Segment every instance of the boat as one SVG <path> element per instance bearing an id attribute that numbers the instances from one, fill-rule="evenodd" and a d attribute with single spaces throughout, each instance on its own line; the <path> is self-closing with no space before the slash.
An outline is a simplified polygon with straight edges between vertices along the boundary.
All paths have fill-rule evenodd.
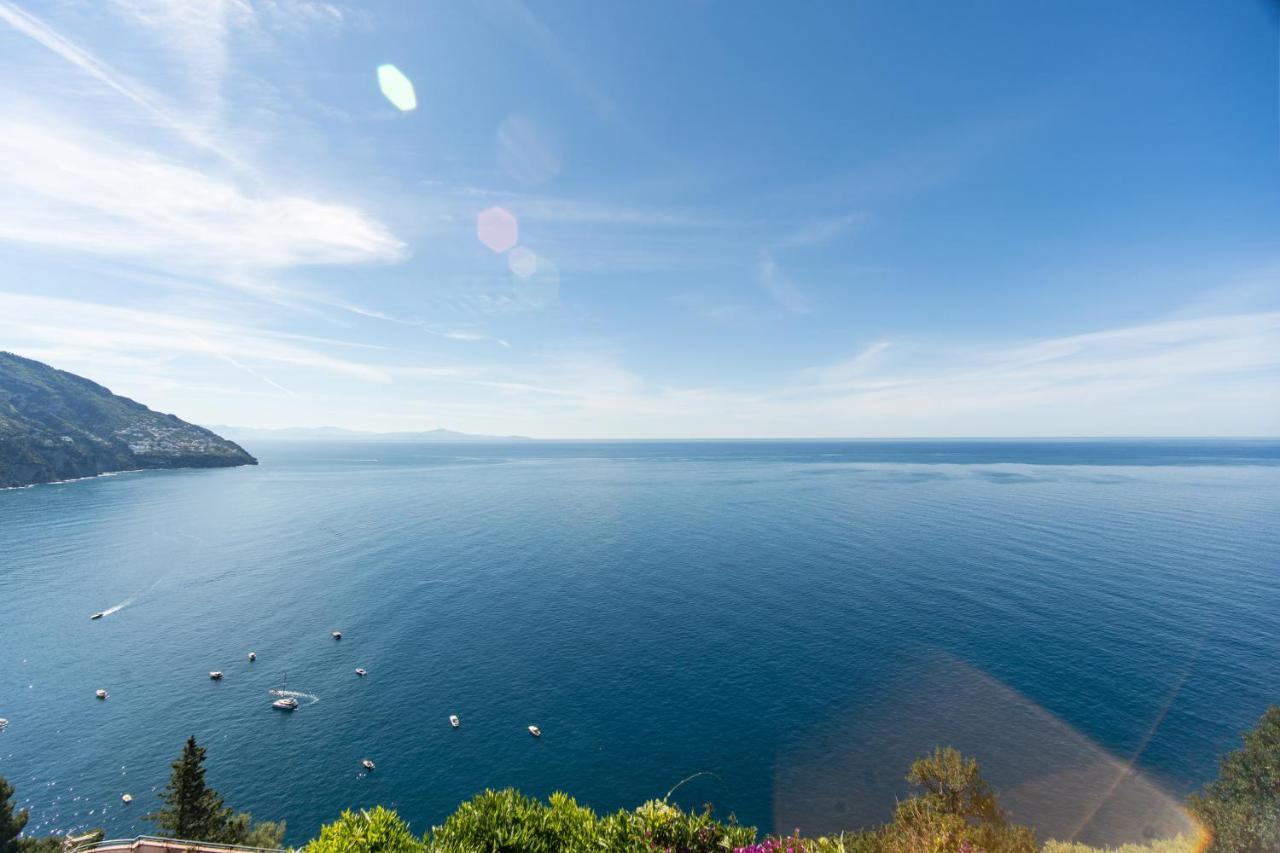
<path id="1" fill-rule="evenodd" d="M 209 677 L 213 680 L 222 680 L 224 673 L 221 671 L 209 671 Z"/>
<path id="2" fill-rule="evenodd" d="M 0 730 L 4 729 L 8 725 L 9 721 L 5 718 L 0 718 Z"/>
<path id="3" fill-rule="evenodd" d="M 456 715 L 449 715 L 449 721 L 452 727 L 456 729 L 460 727 L 460 718 Z"/>
<path id="4" fill-rule="evenodd" d="M 355 668 L 355 672 L 359 677 L 363 677 L 367 675 L 367 671 L 363 668 Z"/>
<path id="5" fill-rule="evenodd" d="M 256 661 L 257 657 L 256 652 L 249 652 L 248 655 L 248 661 L 252 662 Z"/>
<path id="6" fill-rule="evenodd" d="M 271 691 L 279 697 L 272 703 L 272 707 L 279 710 L 290 711 L 296 710 L 299 706 L 297 699 L 292 696 L 287 695 L 283 695 L 287 689 L 287 673 L 285 673 L 282 686 L 278 691 Z"/>
<path id="7" fill-rule="evenodd" d="M 336 630 L 331 632 L 331 635 L 334 640 L 340 640 L 342 637 L 342 632 Z"/>
<path id="8" fill-rule="evenodd" d="M 375 768 L 374 762 L 366 758 L 361 761 L 362 766 L 368 771 L 372 772 Z"/>
<path id="9" fill-rule="evenodd" d="M 532 736 L 537 737 L 541 737 L 541 730 L 535 725 L 528 726 L 528 730 Z"/>
<path id="10" fill-rule="evenodd" d="M 103 612 L 97 612 L 90 616 L 91 620 L 97 620 L 102 618 L 106 614 Z"/>
<path id="11" fill-rule="evenodd" d="M 132 802 L 133 799 L 130 793 L 123 794 L 121 799 L 124 804 L 128 804 Z"/>
<path id="12" fill-rule="evenodd" d="M 97 689 L 95 692 L 96 697 L 103 700 L 107 698 L 108 694 L 105 689 Z"/>

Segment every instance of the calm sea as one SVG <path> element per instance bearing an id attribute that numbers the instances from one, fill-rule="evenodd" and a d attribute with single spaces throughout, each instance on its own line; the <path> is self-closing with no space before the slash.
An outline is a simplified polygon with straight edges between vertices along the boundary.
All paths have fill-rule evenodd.
<path id="1" fill-rule="evenodd" d="M 1050 834 L 1118 842 L 1182 829 L 1175 803 L 1215 773 L 1216 760 L 1280 693 L 1280 443 L 1267 441 L 905 442 L 254 444 L 259 468 L 137 473 L 0 493 L 0 718 L 0 766 L 40 832 L 104 825 L 111 837 L 139 834 L 186 736 L 209 746 L 209 779 L 236 808 L 289 823 L 288 841 L 300 844 L 346 807 L 392 804 L 421 832 L 481 788 L 514 785 L 536 796 L 562 789 L 600 810 L 636 806 L 700 771 L 673 798 L 768 829 L 817 831 L 887 819 L 911 758 L 943 742 L 976 754 L 1016 815 Z M 303 705 L 291 714 L 271 710 L 271 693 L 286 683 Z"/>

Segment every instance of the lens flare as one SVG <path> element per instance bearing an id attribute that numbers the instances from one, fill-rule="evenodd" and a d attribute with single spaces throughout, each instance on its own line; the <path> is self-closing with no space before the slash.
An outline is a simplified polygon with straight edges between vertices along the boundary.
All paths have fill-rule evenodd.
<path id="1" fill-rule="evenodd" d="M 412 82 L 397 68 L 390 64 L 385 64 L 378 67 L 377 72 L 379 86 L 383 94 L 395 107 L 403 112 L 414 110 L 417 105 L 416 96 Z"/>
<path id="2" fill-rule="evenodd" d="M 508 252 L 507 259 L 509 270 L 515 275 L 521 278 L 527 278 L 534 275 L 538 270 L 538 256 L 531 250 L 523 246 L 516 246 Z"/>
<path id="3" fill-rule="evenodd" d="M 493 252 L 500 254 L 514 248 L 518 241 L 518 224 L 514 215 L 500 207 L 491 207 L 478 214 L 476 222 L 476 231 L 478 240 Z"/>
<path id="4" fill-rule="evenodd" d="M 535 256 L 535 271 L 527 277 L 516 276 L 512 281 L 518 306 L 524 310 L 539 310 L 550 306 L 558 300 L 560 288 L 560 274 L 557 266 L 546 258 Z"/>

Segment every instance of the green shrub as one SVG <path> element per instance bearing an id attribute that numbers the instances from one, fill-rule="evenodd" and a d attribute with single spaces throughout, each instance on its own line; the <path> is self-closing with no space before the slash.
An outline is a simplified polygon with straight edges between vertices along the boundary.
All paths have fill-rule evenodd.
<path id="1" fill-rule="evenodd" d="M 429 841 L 430 850 L 442 853 L 549 853 L 557 851 L 600 850 L 594 842 L 598 833 L 598 820 L 594 812 L 577 804 L 572 798 L 560 793 L 553 794 L 547 806 L 510 788 L 499 791 L 487 790 L 465 803 L 441 826 L 432 831 Z"/>
<path id="2" fill-rule="evenodd" d="M 1097 848 L 1078 843 L 1050 840 L 1043 846 L 1042 853 L 1194 853 L 1198 849 L 1195 838 L 1190 835 L 1180 835 L 1170 839 L 1155 840 L 1145 844 L 1128 844 L 1113 848 Z"/>
<path id="3" fill-rule="evenodd" d="M 714 821 L 709 809 L 689 814 L 663 801 L 651 801 L 632 811 L 622 811 L 602 817 L 563 793 L 553 794 L 545 804 L 509 788 L 501 791 L 487 790 L 464 804 L 429 836 L 428 845 L 432 853 L 584 853 L 588 851 L 669 851 L 675 853 L 720 853 L 750 843 L 755 837 L 755 829 Z"/>
<path id="4" fill-rule="evenodd" d="M 323 826 L 319 837 L 306 845 L 302 853 L 424 853 L 425 846 L 422 840 L 412 834 L 408 826 L 394 811 L 379 806 L 372 809 L 357 812 L 345 811 L 337 821 Z"/>
<path id="5" fill-rule="evenodd" d="M 725 824 L 713 819 L 709 805 L 699 812 L 685 812 L 663 800 L 652 800 L 631 811 L 621 811 L 605 819 L 603 840 L 617 850 L 658 850 L 673 853 L 719 853 L 752 844 L 756 837 L 756 828 L 739 826 L 732 815 Z"/>
<path id="6" fill-rule="evenodd" d="M 1253 729 L 1245 733 L 1243 748 L 1228 754 L 1221 759 L 1219 777 L 1208 785 L 1203 792 L 1189 798 L 1188 807 L 1210 836 L 1208 851 L 1212 853 L 1274 853 L 1280 849 L 1280 706 L 1271 706 Z"/>

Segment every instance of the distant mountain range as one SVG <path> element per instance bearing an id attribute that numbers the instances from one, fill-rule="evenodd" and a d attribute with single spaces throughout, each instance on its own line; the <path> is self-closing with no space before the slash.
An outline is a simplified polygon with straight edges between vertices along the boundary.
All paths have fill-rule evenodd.
<path id="1" fill-rule="evenodd" d="M 222 467 L 257 464 L 257 460 L 238 445 L 206 429 L 149 408 L 82 377 L 33 360 L 0 351 L 0 487 L 22 486 L 143 468 Z"/>
<path id="2" fill-rule="evenodd" d="M 223 425 L 210 425 L 209 429 L 243 442 L 267 440 L 302 441 L 362 441 L 397 442 L 470 441 L 474 442 L 495 441 L 535 441 L 525 436 L 500 436 L 465 433 L 441 428 L 426 431 L 406 432 L 381 432 L 350 430 L 334 427 L 302 427 L 271 429 L 242 427 Z"/>

